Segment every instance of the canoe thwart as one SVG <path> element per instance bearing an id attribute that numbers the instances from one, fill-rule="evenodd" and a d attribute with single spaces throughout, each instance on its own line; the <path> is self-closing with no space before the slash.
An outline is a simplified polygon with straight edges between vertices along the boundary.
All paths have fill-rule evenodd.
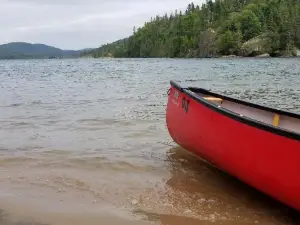
<path id="1" fill-rule="evenodd" d="M 280 115 L 278 114 L 274 114 L 273 119 L 273 126 L 277 127 L 279 124 L 280 119 Z"/>

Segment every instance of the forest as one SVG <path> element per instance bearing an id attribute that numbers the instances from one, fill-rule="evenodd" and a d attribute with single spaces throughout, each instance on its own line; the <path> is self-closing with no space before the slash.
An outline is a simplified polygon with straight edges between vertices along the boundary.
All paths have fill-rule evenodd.
<path id="1" fill-rule="evenodd" d="M 169 15 L 166 14 L 152 18 L 141 27 L 136 29 L 134 26 L 132 35 L 121 40 L 106 44 L 92 51 L 86 54 L 96 58 L 102 57 L 131 58 L 137 57 L 142 58 L 158 57 L 166 58 L 206 58 L 226 56 L 240 56 L 244 57 L 263 56 L 270 56 L 274 57 L 287 56 L 287 57 L 300 55 L 300 0 L 208 0 L 200 6 L 193 3 L 189 4 L 184 12 L 180 11 L 176 11 Z"/>

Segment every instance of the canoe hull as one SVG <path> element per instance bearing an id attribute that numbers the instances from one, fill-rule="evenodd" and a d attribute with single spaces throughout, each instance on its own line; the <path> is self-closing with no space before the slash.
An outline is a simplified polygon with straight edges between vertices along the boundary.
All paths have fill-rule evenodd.
<path id="1" fill-rule="evenodd" d="M 170 135 L 176 143 L 188 151 L 200 157 L 244 182 L 255 188 L 295 209 L 300 210 L 300 148 L 299 141 L 269 132 L 233 119 L 214 110 L 201 103 L 182 90 L 177 87 L 171 86 L 168 99 L 166 118 L 167 125 Z"/>

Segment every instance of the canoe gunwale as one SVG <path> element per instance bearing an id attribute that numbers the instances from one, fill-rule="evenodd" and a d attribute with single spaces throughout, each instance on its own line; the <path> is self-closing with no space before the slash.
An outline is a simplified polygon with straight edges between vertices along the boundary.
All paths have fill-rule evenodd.
<path id="1" fill-rule="evenodd" d="M 293 113 L 264 106 L 244 101 L 226 96 L 209 91 L 205 89 L 192 87 L 184 88 L 174 81 L 171 80 L 170 83 L 173 87 L 182 92 L 186 94 L 199 103 L 213 110 L 230 118 L 240 122 L 275 134 L 289 138 L 295 140 L 300 141 L 300 133 L 298 133 L 288 130 L 255 120 L 250 117 L 243 116 L 239 114 L 229 110 L 223 107 L 220 107 L 204 99 L 195 93 L 209 94 L 209 95 L 240 104 L 248 106 L 254 108 L 259 109 L 278 114 L 288 116 L 293 118 L 300 119 L 300 114 Z"/>

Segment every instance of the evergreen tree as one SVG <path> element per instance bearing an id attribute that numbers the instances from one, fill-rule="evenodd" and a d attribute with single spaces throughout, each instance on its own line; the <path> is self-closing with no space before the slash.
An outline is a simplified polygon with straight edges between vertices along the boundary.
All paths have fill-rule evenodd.
<path id="1" fill-rule="evenodd" d="M 243 43 L 257 37 L 264 36 L 268 38 L 269 47 L 271 55 L 285 54 L 289 54 L 295 50 L 295 48 L 300 48 L 300 2 L 295 0 L 207 0 L 205 4 L 195 6 L 195 4 L 191 2 L 183 13 L 177 10 L 171 15 L 156 16 L 139 28 L 133 28 L 133 34 L 129 37 L 116 42 L 104 45 L 88 54 L 94 57 L 103 57 L 107 56 L 120 57 L 211 57 L 220 55 L 235 54 L 240 54 Z"/>

